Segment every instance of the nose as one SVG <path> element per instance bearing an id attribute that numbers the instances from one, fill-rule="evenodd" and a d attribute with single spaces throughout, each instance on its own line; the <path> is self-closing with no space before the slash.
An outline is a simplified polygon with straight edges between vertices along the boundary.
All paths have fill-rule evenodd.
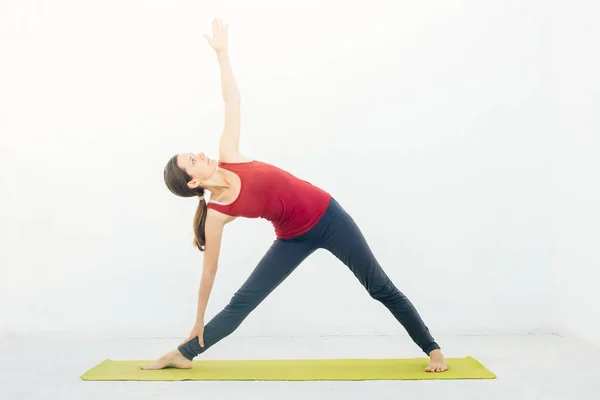
<path id="1" fill-rule="evenodd" d="M 206 156 L 205 155 L 202 151 L 200 154 L 199 152 L 199 156 L 201 160 L 204 160 Z"/>

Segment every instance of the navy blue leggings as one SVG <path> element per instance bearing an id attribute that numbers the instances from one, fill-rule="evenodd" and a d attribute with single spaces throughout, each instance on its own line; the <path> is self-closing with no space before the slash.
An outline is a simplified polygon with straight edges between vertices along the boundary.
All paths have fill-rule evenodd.
<path id="1" fill-rule="evenodd" d="M 315 226 L 306 233 L 291 239 L 276 239 L 244 284 L 234 295 L 228 305 L 205 325 L 204 336 L 204 347 L 200 347 L 197 337 L 179 346 L 179 350 L 187 359 L 191 360 L 233 332 L 252 311 L 288 276 L 292 273 L 301 262 L 318 249 L 326 249 L 338 258 L 350 269 L 372 297 L 382 303 L 404 327 L 414 342 L 428 355 L 432 350 L 440 348 L 431 335 L 429 330 L 408 298 L 399 291 L 380 266 L 355 222 L 347 212 L 332 198 L 327 210 Z"/>

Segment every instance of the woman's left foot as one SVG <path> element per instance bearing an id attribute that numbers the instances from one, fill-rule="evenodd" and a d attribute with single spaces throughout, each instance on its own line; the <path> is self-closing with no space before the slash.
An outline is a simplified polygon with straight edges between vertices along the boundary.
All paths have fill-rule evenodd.
<path id="1" fill-rule="evenodd" d="M 425 369 L 426 372 L 442 372 L 447 370 L 448 368 L 445 362 L 444 357 L 439 349 L 436 349 L 429 353 L 430 358 L 430 362 Z"/>
<path id="2" fill-rule="evenodd" d="M 186 358 L 177 350 L 173 350 L 152 363 L 144 365 L 140 365 L 140 368 L 144 370 L 156 370 L 168 367 L 183 369 L 188 369 L 192 368 L 192 361 Z"/>

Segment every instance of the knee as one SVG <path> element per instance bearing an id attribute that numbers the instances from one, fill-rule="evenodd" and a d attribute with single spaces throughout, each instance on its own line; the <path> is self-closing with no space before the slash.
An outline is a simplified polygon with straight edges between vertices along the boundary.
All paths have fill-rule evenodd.
<path id="1" fill-rule="evenodd" d="M 391 281 L 388 280 L 382 284 L 375 287 L 369 289 L 369 293 L 372 298 L 379 301 L 383 302 L 387 302 L 398 299 L 403 296 L 399 291 L 393 284 Z"/>
<path id="2" fill-rule="evenodd" d="M 379 299 L 383 297 L 389 296 L 391 292 L 390 284 L 387 282 L 375 286 L 369 287 L 368 290 L 370 296 L 375 299 Z"/>
<path id="3" fill-rule="evenodd" d="M 236 312 L 244 313 L 248 313 L 254 309 L 258 304 L 258 299 L 250 293 L 244 292 L 237 292 L 231 299 L 227 307 L 229 309 Z"/>

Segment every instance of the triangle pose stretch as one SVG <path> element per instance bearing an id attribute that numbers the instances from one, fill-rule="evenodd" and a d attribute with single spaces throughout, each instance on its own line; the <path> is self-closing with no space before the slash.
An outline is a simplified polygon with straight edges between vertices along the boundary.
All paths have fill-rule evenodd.
<path id="1" fill-rule="evenodd" d="M 228 34 L 227 25 L 215 19 L 212 24 L 213 36 L 204 35 L 211 47 L 215 50 L 221 71 L 222 91 L 225 104 L 225 122 L 219 145 L 219 161 L 211 159 L 203 154 L 177 154 L 168 161 L 164 171 L 165 183 L 170 191 L 181 197 L 199 197 L 199 205 L 193 222 L 195 238 L 194 243 L 205 254 L 198 298 L 196 321 L 189 336 L 176 348 L 155 361 L 139 367 L 143 369 L 158 369 L 167 367 L 191 368 L 193 359 L 233 332 L 243 321 L 301 262 L 318 249 L 326 249 L 347 266 L 374 299 L 382 303 L 402 325 L 413 340 L 431 359 L 425 371 L 444 372 L 447 367 L 439 346 L 435 341 L 413 305 L 405 295 L 399 291 L 376 260 L 354 220 L 329 193 L 275 166 L 245 157 L 238 152 L 240 128 L 240 96 L 227 53 Z M 233 296 L 229 304 L 205 325 L 205 311 L 216 274 L 224 226 L 238 217 L 264 218 L 273 224 L 277 236 L 272 245 L 243 285 Z M 212 193 L 208 205 L 204 197 L 205 189 Z"/>

